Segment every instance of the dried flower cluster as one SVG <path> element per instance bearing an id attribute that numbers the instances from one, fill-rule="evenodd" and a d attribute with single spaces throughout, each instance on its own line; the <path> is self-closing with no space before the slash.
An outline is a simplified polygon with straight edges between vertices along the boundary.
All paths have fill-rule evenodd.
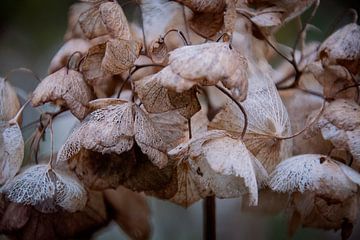
<path id="1" fill-rule="evenodd" d="M 90 236 L 113 218 L 133 240 L 150 238 L 149 210 L 143 194 L 168 200 L 185 207 L 205 197 L 232 198 L 244 197 L 245 202 L 263 212 L 290 211 L 289 234 L 293 235 L 299 226 L 327 229 L 341 229 L 343 240 L 350 236 L 359 211 L 360 159 L 360 108 L 359 104 L 360 60 L 360 25 L 349 23 L 333 33 L 322 43 L 306 43 L 306 25 L 301 29 L 289 57 L 278 49 L 273 37 L 277 30 L 290 20 L 297 18 L 308 8 L 314 15 L 320 1 L 214 0 L 147 0 L 133 1 L 141 10 L 141 26 L 128 20 L 122 8 L 115 0 L 83 0 L 70 7 L 68 26 L 64 43 L 51 62 L 48 75 L 39 84 L 29 98 L 33 108 L 50 102 L 60 108 L 59 112 L 45 112 L 40 119 L 40 125 L 33 136 L 31 147 L 37 151 L 41 137 L 47 129 L 51 130 L 54 117 L 65 111 L 70 111 L 80 122 L 54 157 L 51 151 L 49 162 L 42 162 L 23 167 L 24 143 L 20 126 L 22 109 L 15 92 L 7 79 L 0 78 L 0 178 L 1 190 L 0 231 L 16 239 L 59 239 Z M 276 69 L 268 61 L 278 52 L 284 62 Z"/>

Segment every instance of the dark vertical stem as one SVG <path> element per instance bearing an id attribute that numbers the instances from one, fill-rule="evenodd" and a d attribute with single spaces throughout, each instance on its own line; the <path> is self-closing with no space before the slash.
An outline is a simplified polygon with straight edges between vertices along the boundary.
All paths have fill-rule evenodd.
<path id="1" fill-rule="evenodd" d="M 209 196 L 204 199 L 203 204 L 203 239 L 206 240 L 215 240 L 216 238 L 216 207 L 215 196 Z"/>

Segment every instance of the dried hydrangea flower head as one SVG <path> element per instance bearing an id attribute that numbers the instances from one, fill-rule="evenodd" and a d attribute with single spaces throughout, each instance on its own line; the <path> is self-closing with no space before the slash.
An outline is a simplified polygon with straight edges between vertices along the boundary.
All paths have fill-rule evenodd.
<path id="1" fill-rule="evenodd" d="M 343 149 L 351 153 L 355 161 L 359 164 L 360 158 L 360 106 L 356 102 L 344 99 L 337 99 L 337 100 L 330 102 L 326 107 L 323 113 L 315 125 L 314 125 L 308 130 L 308 134 L 316 134 L 320 130 L 322 135 L 324 139 L 331 141 L 334 146 L 339 149 Z"/>
<path id="2" fill-rule="evenodd" d="M 158 73 L 162 85 L 174 91 L 181 92 L 188 90 L 194 86 L 199 85 L 207 86 L 216 85 L 219 81 L 227 88 L 228 88 L 237 99 L 241 101 L 246 98 L 247 86 L 247 60 L 239 54 L 236 50 L 230 48 L 229 43 L 223 43 L 215 42 L 213 43 L 207 43 L 199 45 L 181 47 L 169 53 L 169 65 Z"/>
<path id="3" fill-rule="evenodd" d="M 80 120 L 86 116 L 87 112 L 87 106 L 90 100 L 92 100 L 94 97 L 92 90 L 86 83 L 82 73 L 72 69 L 68 69 L 64 66 L 63 68 L 48 76 L 39 84 L 33 93 L 31 101 L 33 106 L 38 106 L 47 102 L 51 102 L 56 105 L 64 107 L 69 108 L 72 113 Z"/>
<path id="4" fill-rule="evenodd" d="M 4 184 L 7 180 L 15 176 L 19 170 L 22 164 L 24 155 L 24 141 L 22 135 L 21 130 L 18 124 L 11 124 L 7 122 L 0 121 L 0 172 L 0 185 Z"/>
<path id="5" fill-rule="evenodd" d="M 96 232 L 107 225 L 111 220 L 109 212 L 109 206 L 107 206 L 102 192 L 90 191 L 88 200 L 84 209 L 74 212 L 60 211 L 53 213 L 43 213 L 29 205 L 25 205 L 12 202 L 6 202 L 4 212 L 0 224 L 0 231 L 6 234 L 6 236 L 21 239 L 58 239 L 81 238 L 89 238 Z"/>
<path id="6" fill-rule="evenodd" d="M 358 186 L 360 183 L 360 174 L 346 165 L 336 161 L 324 155 L 316 154 L 305 154 L 292 157 L 281 162 L 271 174 L 269 184 L 270 187 L 275 191 L 292 193 L 293 192 L 298 192 L 302 193 L 308 191 L 335 199 L 342 200 L 354 195 L 358 190 Z"/>
<path id="7" fill-rule="evenodd" d="M 111 2 L 106 0 L 99 0 L 95 1 L 85 1 L 91 6 L 81 13 L 78 19 L 79 24 L 85 36 L 89 39 L 91 39 L 108 34 L 116 38 L 120 38 L 129 40 L 130 32 L 127 20 L 119 4 L 115 2 Z"/>
<path id="8" fill-rule="evenodd" d="M 55 212 L 59 210 L 59 208 L 70 212 L 74 212 L 84 208 L 87 200 L 87 195 L 85 190 L 75 177 L 59 170 L 52 169 L 49 164 L 38 164 L 27 169 L 6 183 L 1 190 L 9 201 L 26 205 L 32 205 L 42 212 Z"/>
<path id="9" fill-rule="evenodd" d="M 196 201 L 209 195 L 214 195 L 219 198 L 234 198 L 249 193 L 250 205 L 257 205 L 258 188 L 262 186 L 267 180 L 267 173 L 259 161 L 247 150 L 245 146 L 240 140 L 233 138 L 224 131 L 210 131 L 197 136 L 185 143 L 180 145 L 169 152 L 170 157 L 177 163 L 178 192 L 170 200 L 187 207 Z"/>
<path id="10" fill-rule="evenodd" d="M 111 189 L 104 191 L 105 198 L 106 200 L 114 211 L 114 219 L 119 225 L 125 233 L 133 239 L 149 239 L 151 235 L 150 216 L 150 209 L 147 203 L 145 196 L 142 194 L 133 192 L 121 186 L 114 190 Z"/>
<path id="11" fill-rule="evenodd" d="M 342 201 L 334 200 L 309 192 L 302 194 L 296 193 L 292 194 L 292 197 L 289 210 L 290 216 L 289 227 L 288 231 L 290 236 L 294 235 L 298 227 L 312 228 L 337 231 L 337 230 L 341 229 L 341 239 L 347 239 L 350 237 L 357 220 L 359 211 L 359 195 L 354 195 Z"/>
<path id="12" fill-rule="evenodd" d="M 264 166 L 270 173 L 279 162 L 291 156 L 292 148 L 292 139 L 283 139 L 291 134 L 291 129 L 290 122 L 287 111 L 281 100 L 279 95 L 273 83 L 264 81 L 264 79 L 258 79 L 258 74 L 250 75 L 250 86 L 247 98 L 242 104 L 247 113 L 248 121 L 248 126 L 247 131 L 244 137 L 244 143 L 249 150 Z M 242 132 L 245 123 L 243 114 L 239 110 L 233 102 L 228 102 L 225 106 L 215 117 L 209 125 L 209 129 L 220 129 L 225 130 L 239 137 Z"/>
<path id="13" fill-rule="evenodd" d="M 146 110 L 150 113 L 162 113 L 175 110 L 179 112 L 183 116 L 188 119 L 192 117 L 194 114 L 200 110 L 200 105 L 196 95 L 196 91 L 194 88 L 178 93 L 170 89 L 163 87 L 161 83 L 162 79 L 165 78 L 164 73 L 162 71 L 159 73 L 147 76 L 139 80 L 134 81 L 135 91 L 143 104 Z"/>
<path id="14" fill-rule="evenodd" d="M 300 223 L 306 227 L 313 227 L 327 229 L 338 229 L 343 227 L 344 219 L 346 219 L 350 224 L 354 223 L 357 217 L 358 201 L 358 192 L 360 181 L 360 174 L 346 165 L 336 161 L 324 155 L 316 154 L 305 154 L 292 157 L 280 163 L 271 175 L 269 185 L 275 191 L 293 193 L 291 206 L 293 212 L 290 224 L 290 232 L 292 235 Z"/>
<path id="15" fill-rule="evenodd" d="M 11 85 L 6 80 L 6 79 L 0 77 L 0 120 L 5 121 L 7 121 L 13 118 L 19 110 L 20 108 L 20 103 L 15 91 Z"/>
<path id="16" fill-rule="evenodd" d="M 347 69 L 354 74 L 358 73 L 360 65 L 360 26 L 355 23 L 351 23 L 344 26 L 335 32 L 324 41 L 320 46 L 318 54 L 324 66 L 337 65 L 343 66 Z"/>
<path id="17" fill-rule="evenodd" d="M 310 113 L 314 112 L 316 114 L 321 107 L 323 100 L 317 96 L 313 96 L 306 93 L 300 90 L 296 89 L 289 89 L 281 92 L 280 91 L 280 95 L 288 112 L 293 132 L 297 132 L 305 128 Z M 324 139 L 320 132 L 319 133 L 315 133 L 311 136 L 305 132 L 305 134 L 294 137 L 293 148 L 293 155 L 297 155 L 309 153 L 326 154 L 330 152 L 333 147 L 330 141 Z M 304 114 L 298 114 L 300 113 L 306 113 Z M 311 125 L 310 129 L 313 127 Z"/>
<path id="18" fill-rule="evenodd" d="M 87 165 L 89 169 L 92 164 L 102 163 L 107 164 L 106 168 L 114 174 L 104 174 L 105 182 L 100 179 L 101 184 L 95 184 L 99 189 L 106 186 L 116 187 L 125 180 L 124 176 L 128 178 L 130 173 L 136 178 L 136 171 L 145 167 L 150 171 L 159 171 L 166 166 L 168 161 L 166 152 L 167 147 L 160 134 L 148 116 L 134 103 L 113 99 L 103 99 L 94 101 L 100 108 L 89 114 L 78 128 L 73 131 L 59 152 L 57 159 L 57 163 L 68 161 L 73 162 L 73 167 L 78 175 L 85 172 L 76 170 L 76 168 L 85 164 L 84 161 L 88 161 Z M 110 158 L 107 162 L 101 159 L 90 159 L 86 155 L 93 153 L 100 158 L 101 156 Z M 85 154 L 84 158 L 77 159 L 79 154 Z M 115 164 L 118 168 L 112 168 L 110 164 Z M 94 174 L 100 175 L 103 173 L 94 171 Z M 118 177 L 109 180 L 113 175 Z M 86 172 L 91 175 L 91 170 Z M 164 171 L 168 171 L 165 167 Z M 92 185 L 94 180 L 91 180 Z"/>

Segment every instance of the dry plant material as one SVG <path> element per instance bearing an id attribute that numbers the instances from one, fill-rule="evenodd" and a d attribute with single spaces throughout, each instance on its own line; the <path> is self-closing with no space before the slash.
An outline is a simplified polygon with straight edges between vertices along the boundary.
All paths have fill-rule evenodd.
<path id="1" fill-rule="evenodd" d="M 149 54 L 153 62 L 157 64 L 164 64 L 168 59 L 168 49 L 166 44 L 164 38 L 160 37 L 161 38 L 156 39 L 151 43 L 149 51 Z"/>
<path id="2" fill-rule="evenodd" d="M 134 62 L 138 57 L 140 53 L 141 48 L 141 44 L 135 41 L 124 40 L 120 39 L 110 39 L 106 44 L 106 48 L 104 56 L 102 60 L 101 67 L 106 71 L 114 75 L 122 73 L 134 66 Z"/>
<path id="3" fill-rule="evenodd" d="M 20 126 L 16 123 L 12 123 L 0 121 L 0 185 L 4 184 L 8 180 L 14 177 L 19 170 L 22 164 L 24 156 L 24 142 L 21 131 Z"/>
<path id="4" fill-rule="evenodd" d="M 20 103 L 16 93 L 11 84 L 6 81 L 5 79 L 0 77 L 0 120 L 3 121 L 7 121 L 13 118 L 19 110 L 20 108 Z"/>
<path id="5" fill-rule="evenodd" d="M 309 134 L 320 131 L 324 139 L 331 141 L 333 145 L 337 148 L 346 150 L 351 153 L 355 161 L 358 162 L 360 161 L 360 106 L 353 101 L 342 99 L 338 99 L 328 104 L 325 109 L 323 113 L 317 123 L 309 130 Z"/>
<path id="6" fill-rule="evenodd" d="M 161 181 L 164 179 L 153 179 L 151 183 L 151 171 L 159 175 L 163 174 L 167 175 L 168 168 L 165 168 L 162 173 L 159 168 L 164 168 L 168 161 L 166 153 L 167 147 L 160 134 L 148 116 L 136 104 L 117 100 L 116 104 L 112 103 L 89 114 L 78 128 L 71 134 L 58 154 L 57 162 L 60 164 L 65 161 L 73 162 L 72 167 L 78 175 L 85 175 L 80 178 L 87 177 L 87 185 L 100 189 L 111 187 L 115 187 L 127 180 L 133 189 L 138 189 L 137 183 L 142 181 L 147 181 L 149 185 L 156 185 L 157 181 Z M 80 171 L 82 167 L 90 169 L 88 171 Z M 139 174 L 149 171 L 149 176 Z M 93 159 L 91 157 L 92 151 L 97 157 Z M 103 171 L 96 170 L 103 165 Z M 109 160 L 101 159 L 101 154 L 106 158 Z"/>
<path id="7" fill-rule="evenodd" d="M 49 239 L 90 238 L 97 231 L 104 227 L 109 223 L 110 219 L 104 199 L 103 194 L 99 192 L 90 191 L 88 200 L 84 209 L 83 210 L 72 213 L 61 211 L 54 213 L 44 213 L 40 212 L 33 207 L 10 202 L 6 204 L 5 212 L 0 223 L 0 231 L 4 233 L 9 237 L 20 239 Z"/>
<path id="8" fill-rule="evenodd" d="M 80 14 L 79 18 L 78 19 L 79 24 L 84 34 L 88 39 L 92 39 L 100 36 L 108 34 L 107 28 L 106 27 L 102 19 L 100 8 L 103 2 L 106 2 L 106 0 L 99 0 L 97 1 L 86 1 L 87 3 L 91 5 L 91 7 Z"/>
<path id="9" fill-rule="evenodd" d="M 102 61 L 105 55 L 106 47 L 106 43 L 101 43 L 99 44 L 94 46 L 89 49 L 87 54 L 82 63 L 80 69 L 84 76 L 88 84 L 93 85 L 91 86 L 96 86 L 103 82 L 107 82 L 112 76 L 111 74 L 103 70 L 101 66 L 102 65 Z"/>
<path id="10" fill-rule="evenodd" d="M 200 12 L 198 13 L 194 13 L 193 17 L 190 19 L 189 24 L 190 28 L 196 33 L 201 36 L 205 38 L 210 38 L 216 35 L 221 29 L 224 23 L 224 16 L 223 12 Z"/>
<path id="11" fill-rule="evenodd" d="M 49 73 L 50 74 L 55 72 L 66 66 L 67 64 L 71 59 L 69 59 L 70 57 L 75 55 L 76 54 L 80 55 L 79 57 L 86 54 L 91 45 L 90 42 L 84 39 L 78 38 L 73 38 L 75 39 L 71 39 L 65 43 L 64 44 L 58 51 L 52 59 L 50 63 L 48 71 Z M 77 66 L 73 67 L 74 68 Z"/>
<path id="12" fill-rule="evenodd" d="M 181 47 L 169 53 L 169 65 L 159 72 L 162 85 L 174 91 L 181 92 L 188 90 L 194 86 L 199 85 L 208 86 L 215 85 L 220 81 L 225 85 L 240 102 L 246 98 L 247 86 L 247 60 L 243 57 L 235 50 L 230 48 L 229 43 L 206 43 L 199 45 Z"/>
<path id="13" fill-rule="evenodd" d="M 354 223 L 357 217 L 358 205 L 358 186 L 360 183 L 360 174 L 351 168 L 324 155 L 316 154 L 305 154 L 292 157 L 280 163 L 272 174 L 269 184 L 272 189 L 279 192 L 294 193 L 292 196 L 292 209 L 293 211 L 290 223 L 290 234 L 292 235 L 299 225 L 303 225 L 306 227 L 313 227 L 327 229 L 338 229 L 344 227 L 344 221 L 350 224 Z"/>
<path id="14" fill-rule="evenodd" d="M 338 30 L 326 39 L 320 46 L 318 54 L 324 66 L 337 65 L 343 66 L 347 69 L 354 74 L 358 73 L 360 65 L 360 26 L 355 23 L 350 24 L 346 25 Z"/>
<path id="15" fill-rule="evenodd" d="M 290 122 L 287 111 L 281 100 L 273 83 L 262 82 L 259 88 L 249 91 L 247 99 L 242 104 L 248 116 L 248 128 L 243 140 L 245 145 L 249 150 L 264 166 L 270 173 L 279 162 L 291 156 L 292 148 L 292 140 L 283 138 L 291 135 L 291 129 Z M 209 129 L 221 129 L 229 132 L 236 136 L 240 136 L 244 126 L 244 119 L 243 115 L 238 108 L 233 102 L 228 102 L 225 106 L 215 117 L 209 125 Z M 252 80 L 254 85 L 257 80 L 249 79 Z"/>
<path id="16" fill-rule="evenodd" d="M 314 96 L 297 89 L 288 89 L 290 90 L 281 91 L 280 95 L 288 112 L 291 124 L 292 132 L 297 132 L 305 128 L 308 119 L 312 112 L 317 113 L 321 107 L 323 102 L 323 99 L 317 96 Z M 330 152 L 333 147 L 330 141 L 325 140 L 322 136 L 320 132 L 312 136 L 300 135 L 294 138 L 293 145 L 293 155 L 296 155 L 310 153 L 326 154 Z"/>
<path id="17" fill-rule="evenodd" d="M 87 195 L 85 190 L 77 179 L 73 176 L 60 170 L 55 170 L 50 167 L 50 165 L 44 164 L 40 164 L 31 167 L 25 170 L 3 186 L 2 191 L 11 202 L 34 206 L 38 210 L 45 213 L 58 211 L 59 209 L 63 209 L 69 212 L 74 212 L 84 208 L 87 200 Z"/>
<path id="18" fill-rule="evenodd" d="M 148 205 L 145 197 L 141 194 L 133 192 L 125 188 L 120 186 L 115 190 L 105 190 L 105 198 L 108 203 L 114 212 L 114 219 L 119 225 L 125 233 L 133 239 L 149 239 L 151 235 L 150 216 L 150 209 Z"/>
<path id="19" fill-rule="evenodd" d="M 172 90 L 166 88 L 161 85 L 161 80 L 165 78 L 163 70 L 158 73 L 153 75 L 151 75 L 134 82 L 136 92 L 144 106 L 149 113 L 162 113 L 174 110 L 178 111 L 181 115 L 188 119 L 200 110 L 200 105 L 198 100 L 196 96 L 196 91 L 194 88 L 178 93 Z"/>
<path id="20" fill-rule="evenodd" d="M 175 0 L 178 2 L 190 8 L 192 11 L 197 12 L 205 12 L 209 13 L 220 12 L 224 10 L 225 6 L 225 1 L 223 0 Z"/>
<path id="21" fill-rule="evenodd" d="M 120 5 L 116 2 L 108 2 L 100 5 L 100 11 L 102 20 L 106 28 L 110 35 L 114 38 L 118 38 L 126 40 L 130 40 L 132 38 L 131 35 L 128 23 L 125 15 Z"/>
<path id="22" fill-rule="evenodd" d="M 184 206 L 188 206 L 202 197 L 213 194 L 219 198 L 230 198 L 239 197 L 246 193 L 249 193 L 249 201 L 251 205 L 256 205 L 258 198 L 258 187 L 260 187 L 267 181 L 267 172 L 258 160 L 251 154 L 240 140 L 233 138 L 224 131 L 209 131 L 190 140 L 190 141 L 180 145 L 169 152 L 170 157 L 176 162 L 178 178 L 178 191 L 174 197 L 169 200 Z"/>
<path id="23" fill-rule="evenodd" d="M 33 93 L 31 102 L 33 106 L 38 106 L 47 102 L 51 102 L 56 105 L 64 107 L 69 108 L 72 113 L 79 119 L 83 119 L 86 115 L 87 111 L 87 106 L 90 100 L 94 98 L 91 88 L 85 83 L 83 76 L 80 72 L 64 67 L 56 72 L 46 77 L 37 87 Z"/>
<path id="24" fill-rule="evenodd" d="M 360 174 L 346 165 L 336 161 L 324 155 L 316 154 L 304 154 L 289 158 L 280 163 L 272 173 L 270 177 L 269 185 L 274 191 L 291 193 L 296 192 L 304 193 L 305 191 L 316 192 L 314 193 L 330 197 L 341 201 L 356 193 L 360 182 Z"/>

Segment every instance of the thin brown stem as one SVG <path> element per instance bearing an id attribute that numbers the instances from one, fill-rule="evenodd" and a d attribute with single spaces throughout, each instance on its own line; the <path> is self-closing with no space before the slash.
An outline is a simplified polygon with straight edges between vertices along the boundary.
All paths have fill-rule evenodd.
<path id="1" fill-rule="evenodd" d="M 193 138 L 192 137 L 192 133 L 191 122 L 191 116 L 188 120 L 188 125 L 189 139 Z"/>
<path id="2" fill-rule="evenodd" d="M 241 135 L 241 139 L 243 139 L 246 133 L 246 132 L 248 125 L 248 118 L 245 110 L 241 104 L 225 89 L 223 87 L 216 85 L 214 86 L 218 89 L 233 101 L 238 107 L 243 114 L 244 118 L 244 126 Z"/>
<path id="3" fill-rule="evenodd" d="M 294 134 L 290 136 L 282 137 L 276 137 L 276 139 L 283 140 L 291 139 L 303 133 L 304 132 L 317 121 L 322 114 L 325 108 L 326 102 L 326 100 L 324 100 L 322 106 L 320 110 L 316 116 L 316 117 L 312 119 L 310 123 L 306 125 L 303 129 Z"/>
<path id="4" fill-rule="evenodd" d="M 31 101 L 30 99 L 26 101 L 22 106 L 17 113 L 9 122 L 10 125 L 17 124 L 19 124 L 20 118 L 22 113 L 26 107 L 30 102 Z"/>
<path id="5" fill-rule="evenodd" d="M 120 96 L 122 91 L 126 84 L 131 78 L 132 75 L 137 71 L 143 68 L 148 67 L 164 67 L 163 65 L 157 64 L 145 64 L 143 65 L 135 65 L 133 70 L 131 70 L 131 71 L 127 77 L 122 83 L 118 92 L 117 97 L 118 99 Z"/>
<path id="6" fill-rule="evenodd" d="M 208 240 L 216 240 L 216 205 L 215 196 L 207 196 L 203 201 L 203 239 Z"/>
<path id="7" fill-rule="evenodd" d="M 184 45 L 188 46 L 189 44 L 189 43 L 186 38 L 182 31 L 175 29 L 171 29 L 167 31 L 162 38 L 165 40 L 165 39 L 168 35 L 169 33 L 174 32 L 178 33 L 178 37 L 179 35 L 183 41 Z"/>

